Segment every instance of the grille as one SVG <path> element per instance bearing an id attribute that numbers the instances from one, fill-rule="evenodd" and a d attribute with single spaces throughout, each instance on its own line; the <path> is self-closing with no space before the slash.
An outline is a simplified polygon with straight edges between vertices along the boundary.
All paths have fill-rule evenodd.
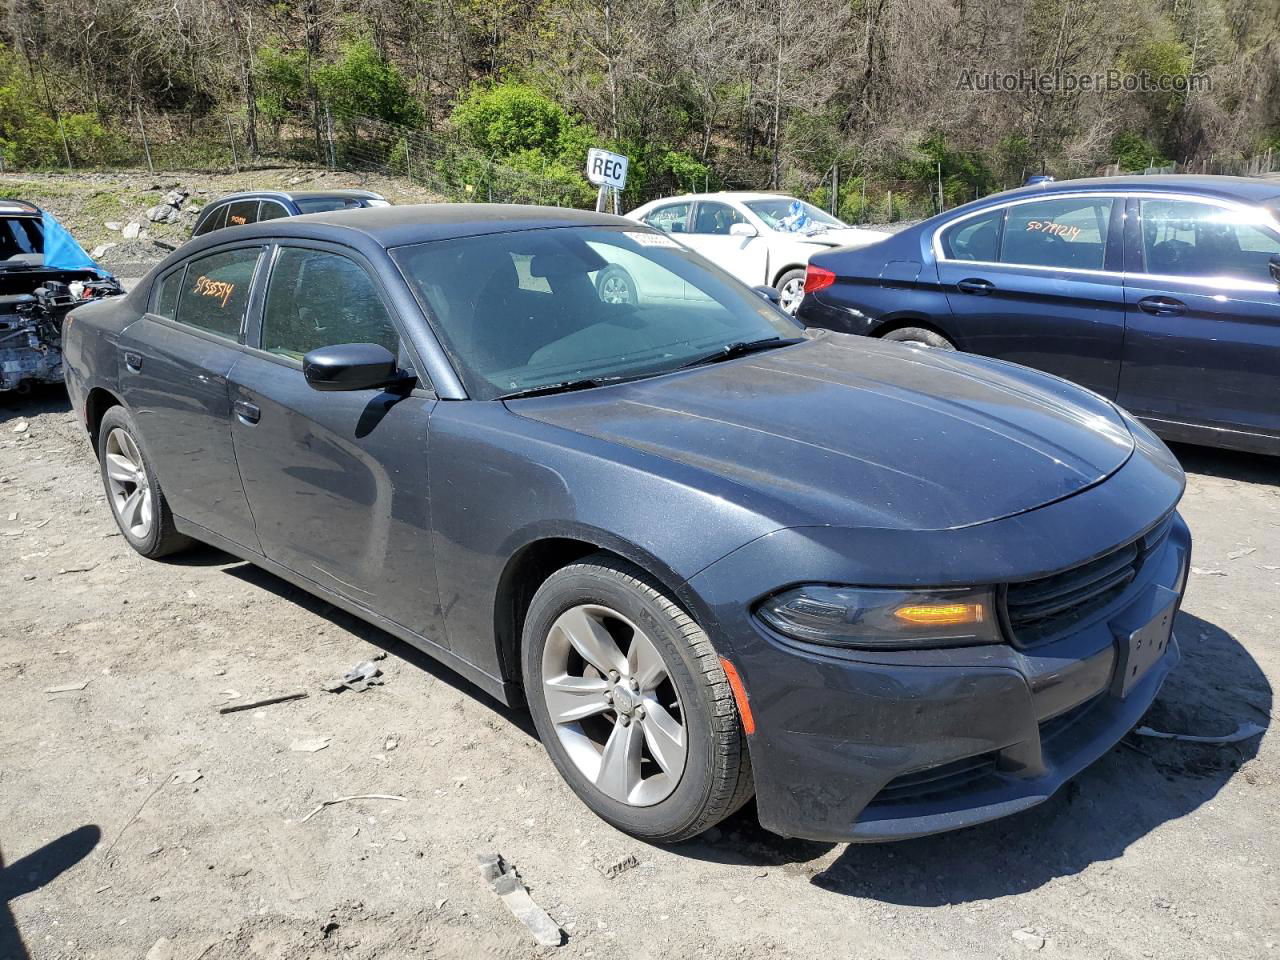
<path id="1" fill-rule="evenodd" d="M 1088 619 L 1120 595 L 1136 577 L 1147 557 L 1161 546 L 1169 534 L 1172 524 L 1171 515 L 1146 535 L 1088 563 L 1048 577 L 1007 586 L 1005 597 L 1005 611 L 1008 623 L 1017 646 L 1030 647 L 1045 642 Z"/>

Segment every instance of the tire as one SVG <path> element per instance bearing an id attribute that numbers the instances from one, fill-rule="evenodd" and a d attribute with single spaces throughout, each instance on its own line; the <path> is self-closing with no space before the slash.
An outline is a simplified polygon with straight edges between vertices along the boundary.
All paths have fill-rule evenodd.
<path id="1" fill-rule="evenodd" d="M 639 301 L 638 292 L 634 280 L 626 269 L 616 264 L 610 264 L 597 273 L 596 284 L 597 294 L 602 302 L 638 305 Z"/>
<path id="2" fill-rule="evenodd" d="M 537 731 L 555 766 L 576 794 L 597 815 L 620 830 L 649 842 L 672 843 L 698 835 L 741 807 L 753 793 L 749 753 L 734 697 L 719 659 L 704 631 L 643 570 L 602 552 L 555 572 L 542 585 L 531 600 L 522 637 L 524 689 Z M 607 677 L 608 662 L 618 666 L 616 682 Z M 602 670 L 580 655 L 587 648 Z"/>
<path id="3" fill-rule="evenodd" d="M 956 351 L 957 347 L 949 339 L 933 330 L 921 327 L 912 327 L 908 326 L 892 330 L 882 336 L 884 340 L 911 344 L 919 346 L 925 346 L 941 350 Z"/>
<path id="4" fill-rule="evenodd" d="M 131 416 L 122 406 L 113 406 L 106 412 L 99 427 L 98 456 L 102 481 L 112 513 L 123 536 L 138 553 L 152 560 L 189 548 L 193 541 L 175 529 L 171 512 L 152 467 L 142 451 L 139 432 Z"/>
<path id="5" fill-rule="evenodd" d="M 793 269 L 782 274 L 775 285 L 780 297 L 779 306 L 787 313 L 794 316 L 804 295 L 803 287 L 806 274 L 806 269 Z"/>

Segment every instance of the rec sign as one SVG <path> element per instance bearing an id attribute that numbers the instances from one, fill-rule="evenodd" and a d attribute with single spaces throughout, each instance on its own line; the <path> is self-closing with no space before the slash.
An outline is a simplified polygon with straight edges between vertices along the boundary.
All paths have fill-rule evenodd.
<path id="1" fill-rule="evenodd" d="M 593 184 L 621 189 L 625 186 L 628 164 L 627 157 L 596 148 L 592 148 L 588 150 L 586 178 Z"/>

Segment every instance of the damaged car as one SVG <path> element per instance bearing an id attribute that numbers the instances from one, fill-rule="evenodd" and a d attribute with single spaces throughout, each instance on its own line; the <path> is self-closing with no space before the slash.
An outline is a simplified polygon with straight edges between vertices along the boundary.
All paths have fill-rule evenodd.
<path id="1" fill-rule="evenodd" d="M 36 384 L 63 382 L 61 343 L 63 320 L 68 311 L 88 300 L 123 293 L 119 283 L 100 269 L 55 218 L 28 202 L 15 200 L 0 200 L 0 392 L 27 392 Z"/>

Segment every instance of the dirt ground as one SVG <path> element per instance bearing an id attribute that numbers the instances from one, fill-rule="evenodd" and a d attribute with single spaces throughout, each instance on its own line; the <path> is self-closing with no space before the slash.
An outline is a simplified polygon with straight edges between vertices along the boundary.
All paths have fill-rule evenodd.
<path id="1" fill-rule="evenodd" d="M 164 564 L 139 559 L 115 531 L 90 453 L 62 393 L 52 390 L 0 405 L 0 957 L 178 960 L 560 956 L 568 958 L 919 957 L 1219 958 L 1280 956 L 1280 748 L 1271 733 L 1224 747 L 1130 737 L 1050 802 L 1006 821 L 939 837 L 884 846 L 849 846 L 785 840 L 760 829 L 750 806 L 708 837 L 663 850 L 637 842 L 592 817 L 558 778 L 522 713 L 509 711 L 413 649 L 268 575 L 209 548 Z M 1180 447 L 1191 480 L 1183 509 L 1194 531 L 1196 569 L 1177 628 L 1185 659 L 1146 721 L 1160 730 L 1225 735 L 1246 721 L 1269 727 L 1280 666 L 1280 461 Z M 476 853 L 499 850 L 568 935 L 563 948 L 539 948 L 477 874 Z M 326 694 L 319 687 L 357 662 L 384 651 L 385 684 L 361 693 Z M 218 707 L 306 690 L 308 699 L 222 716 Z M 356 793 L 405 798 L 344 801 L 306 818 L 322 801 Z M 315 753 L 291 748 L 313 738 L 332 738 Z"/>

